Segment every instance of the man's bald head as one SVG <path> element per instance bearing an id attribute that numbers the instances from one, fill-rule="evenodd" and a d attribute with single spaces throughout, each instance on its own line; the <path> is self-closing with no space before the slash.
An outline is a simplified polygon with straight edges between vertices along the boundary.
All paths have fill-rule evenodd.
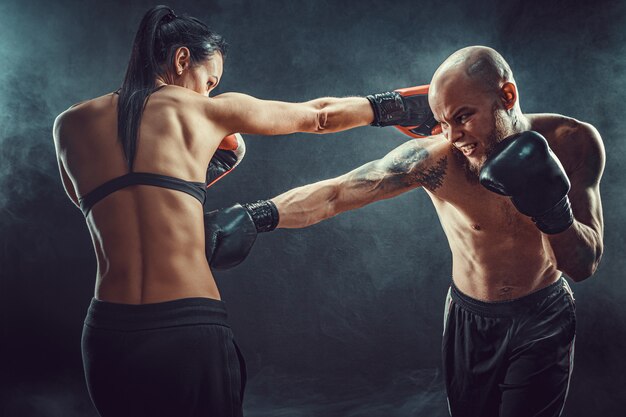
<path id="1" fill-rule="evenodd" d="M 463 153 L 467 159 L 470 172 L 477 173 L 495 145 L 504 138 L 522 130 L 524 117 L 520 109 L 517 91 L 511 69 L 502 56 L 493 49 L 482 46 L 472 46 L 456 51 L 442 63 L 433 76 L 429 89 L 429 104 L 435 118 L 440 124 L 444 137 Z"/>
<path id="2" fill-rule="evenodd" d="M 455 52 L 442 63 L 435 73 L 430 85 L 434 88 L 435 92 L 442 82 L 448 82 L 457 77 L 466 77 L 471 81 L 476 83 L 476 87 L 482 88 L 488 91 L 497 92 L 502 85 L 507 82 L 514 83 L 513 74 L 508 64 L 498 52 L 491 48 L 480 46 L 471 46 L 459 50 Z"/>

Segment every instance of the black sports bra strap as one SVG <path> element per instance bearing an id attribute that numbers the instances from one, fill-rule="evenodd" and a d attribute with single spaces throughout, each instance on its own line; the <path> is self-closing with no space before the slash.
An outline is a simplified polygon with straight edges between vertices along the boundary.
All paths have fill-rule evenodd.
<path id="1" fill-rule="evenodd" d="M 98 202 L 110 194 L 123 188 L 134 185 L 148 185 L 171 189 L 187 193 L 197 199 L 203 205 L 206 198 L 206 183 L 186 181 L 178 178 L 159 174 L 136 172 L 132 172 L 106 182 L 93 190 L 79 200 L 81 209 L 86 217 L 92 207 Z"/>

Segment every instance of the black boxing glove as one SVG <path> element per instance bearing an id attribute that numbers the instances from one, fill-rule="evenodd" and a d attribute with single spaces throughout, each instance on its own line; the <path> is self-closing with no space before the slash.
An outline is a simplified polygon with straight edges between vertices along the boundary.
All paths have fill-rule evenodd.
<path id="1" fill-rule="evenodd" d="M 393 91 L 375 94 L 366 96 L 372 107 L 374 114 L 374 120 L 370 125 L 379 127 L 390 126 L 395 126 L 400 129 L 403 133 L 413 137 L 425 137 L 436 133 L 438 124 L 429 106 L 428 99 L 428 93 L 429 85 L 424 85 L 400 89 Z"/>
<path id="2" fill-rule="evenodd" d="M 279 219 L 278 212 L 274 203 L 269 201 L 258 201 L 253 203 L 237 204 L 229 208 L 212 211 L 204 214 L 205 240 L 205 253 L 211 267 L 217 269 L 229 269 L 241 263 L 248 255 L 254 243 L 259 232 L 268 232 L 275 229 Z"/>
<path id="3" fill-rule="evenodd" d="M 538 228 L 546 234 L 555 234 L 565 231 L 574 221 L 573 215 L 567 194 L 570 188 L 570 182 L 559 160 L 551 150 L 545 138 L 539 133 L 532 131 L 527 131 L 506 138 L 501 142 L 497 144 L 493 152 L 486 160 L 479 174 L 480 183 L 489 190 L 502 195 L 511 197 L 512 202 L 519 212 L 532 218 Z"/>

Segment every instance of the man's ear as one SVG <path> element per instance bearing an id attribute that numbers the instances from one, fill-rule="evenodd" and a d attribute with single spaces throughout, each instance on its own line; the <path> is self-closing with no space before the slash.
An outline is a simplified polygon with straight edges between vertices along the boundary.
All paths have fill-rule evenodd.
<path id="1" fill-rule="evenodd" d="M 500 95 L 501 101 L 505 109 L 508 110 L 512 109 L 517 102 L 518 99 L 516 86 L 510 82 L 506 82 L 501 88 L 501 93 Z"/>

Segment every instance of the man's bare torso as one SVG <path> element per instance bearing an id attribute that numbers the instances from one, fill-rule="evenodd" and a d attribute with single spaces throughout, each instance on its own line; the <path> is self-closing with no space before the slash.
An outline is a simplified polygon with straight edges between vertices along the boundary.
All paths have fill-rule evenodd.
<path id="1" fill-rule="evenodd" d="M 448 240 L 453 257 L 452 277 L 461 291 L 477 299 L 494 301 L 518 298 L 553 283 L 562 274 L 558 270 L 551 254 L 547 253 L 542 242 L 542 235 L 530 218 L 519 213 L 508 198 L 489 191 L 480 185 L 475 175 L 468 171 L 466 158 L 441 136 L 425 139 L 422 145 L 430 155 L 424 161 L 429 167 L 426 175 L 421 182 L 433 202 Z M 568 174 L 580 164 L 582 157 L 577 145 L 576 133 L 578 121 L 558 115 L 527 115 L 533 129 L 545 136 L 550 146 L 563 165 Z"/>

